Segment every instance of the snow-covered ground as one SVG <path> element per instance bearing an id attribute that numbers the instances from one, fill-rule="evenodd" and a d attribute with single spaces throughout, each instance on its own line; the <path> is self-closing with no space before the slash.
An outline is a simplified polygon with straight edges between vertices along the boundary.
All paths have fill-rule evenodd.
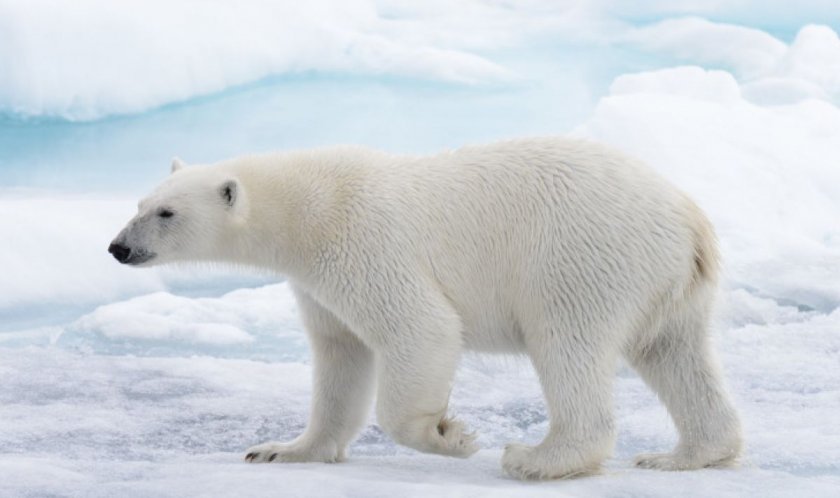
<path id="1" fill-rule="evenodd" d="M 829 1 L 787 2 L 646 2 L 644 8 L 614 1 L 414 2 L 379 0 L 279 2 L 144 2 L 119 7 L 107 0 L 0 2 L 0 264 L 0 496 L 565 496 L 838 496 L 840 489 L 840 215 L 840 7 Z M 245 152 L 355 142 L 411 154 L 511 136 L 563 133 L 605 141 L 643 159 L 697 199 L 718 228 L 726 268 L 715 327 L 716 341 L 745 426 L 747 450 L 740 468 L 669 474 L 630 467 L 636 453 L 669 449 L 676 435 L 664 409 L 630 369 L 617 371 L 615 398 L 620 433 L 616 451 L 602 475 L 564 482 L 520 483 L 502 476 L 499 459 L 507 441 L 539 441 L 547 426 L 534 373 L 522 359 L 468 356 L 459 372 L 451 407 L 480 434 L 481 451 L 466 461 L 426 455 L 395 446 L 371 421 L 342 465 L 245 465 L 243 449 L 269 439 L 288 440 L 301 432 L 307 418 L 310 368 L 308 350 L 290 291 L 278 276 L 199 266 L 141 271 L 120 266 L 104 251 L 142 193 L 166 174 L 170 156 L 205 162 Z"/>
<path id="2" fill-rule="evenodd" d="M 199 344 L 219 326 L 233 328 L 242 321 L 248 330 L 273 329 L 272 337 L 253 336 L 240 341 L 268 345 L 268 351 L 284 349 L 285 359 L 272 362 L 181 354 L 167 357 L 112 354 L 52 347 L 0 348 L 0 419 L 3 423 L 0 435 L 0 495 L 99 496 L 508 496 L 745 496 L 835 496 L 840 486 L 840 429 L 835 417 L 840 407 L 838 364 L 840 357 L 840 313 L 805 313 L 738 290 L 724 294 L 727 304 L 717 340 L 738 406 L 743 416 L 748 446 L 741 468 L 680 473 L 666 473 L 633 468 L 629 461 L 635 453 L 665 450 L 675 443 L 676 435 L 666 412 L 640 380 L 628 369 L 619 370 L 615 390 L 619 436 L 614 458 L 608 461 L 603 475 L 565 482 L 523 484 L 505 477 L 500 469 L 501 448 L 509 441 L 537 442 L 548 426 L 538 384 L 528 365 L 520 360 L 468 357 L 458 374 L 451 408 L 479 432 L 482 450 L 467 461 L 426 455 L 396 446 L 370 421 L 344 464 L 248 465 L 242 462 L 244 448 L 267 440 L 292 438 L 302 430 L 307 418 L 310 370 L 298 322 L 283 310 L 259 324 L 250 319 L 272 301 L 293 312 L 286 284 L 274 284 L 243 294 L 239 290 L 216 299 L 187 304 L 169 294 L 156 294 L 134 304 L 120 303 L 100 309 L 71 326 L 65 334 L 75 336 L 85 329 L 120 348 L 133 339 L 130 328 L 149 323 L 149 334 L 167 333 L 170 342 Z M 150 304 L 161 304 L 157 320 L 137 318 Z M 227 320 L 225 314 L 238 307 L 240 316 Z M 233 342 L 246 331 L 224 335 Z M 197 316 L 193 308 L 205 308 L 207 316 Z"/>

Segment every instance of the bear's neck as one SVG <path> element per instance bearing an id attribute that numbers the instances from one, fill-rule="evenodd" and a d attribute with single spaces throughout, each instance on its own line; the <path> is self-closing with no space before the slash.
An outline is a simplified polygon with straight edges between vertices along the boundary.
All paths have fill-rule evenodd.
<path id="1" fill-rule="evenodd" d="M 311 274 L 317 259 L 325 247 L 338 236 L 340 231 L 346 229 L 348 205 L 358 193 L 357 184 L 364 179 L 364 169 L 356 167 L 361 161 L 345 161 L 336 161 L 335 155 L 326 151 L 320 155 L 310 152 L 303 158 L 280 156 L 276 158 L 261 158 L 243 162 L 233 167 L 233 173 L 241 184 L 248 210 L 234 224 L 230 235 L 232 252 L 229 259 L 303 280 Z"/>

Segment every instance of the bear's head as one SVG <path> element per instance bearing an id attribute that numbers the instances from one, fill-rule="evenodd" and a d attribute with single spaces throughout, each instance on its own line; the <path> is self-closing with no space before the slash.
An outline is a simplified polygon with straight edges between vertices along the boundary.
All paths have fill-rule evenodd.
<path id="1" fill-rule="evenodd" d="M 221 169 L 209 167 L 187 167 L 177 157 L 173 162 L 171 175 L 148 196 L 139 202 L 137 213 L 111 243 L 108 250 L 120 263 L 136 266 L 146 266 L 179 261 L 215 261 L 224 259 L 224 241 L 233 235 L 235 228 L 239 225 L 246 211 L 246 199 L 239 181 Z"/>

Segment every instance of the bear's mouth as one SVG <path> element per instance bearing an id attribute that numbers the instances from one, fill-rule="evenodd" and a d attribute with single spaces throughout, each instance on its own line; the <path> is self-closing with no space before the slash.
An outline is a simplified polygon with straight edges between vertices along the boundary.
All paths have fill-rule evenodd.
<path id="1" fill-rule="evenodd" d="M 122 262 L 125 264 L 132 265 L 140 265 L 147 262 L 156 257 L 156 253 L 143 251 L 136 251 L 131 254 L 126 261 Z"/>

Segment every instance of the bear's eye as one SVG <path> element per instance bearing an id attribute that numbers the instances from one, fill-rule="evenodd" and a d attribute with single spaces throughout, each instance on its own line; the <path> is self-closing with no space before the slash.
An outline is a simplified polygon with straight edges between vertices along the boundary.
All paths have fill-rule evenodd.
<path id="1" fill-rule="evenodd" d="M 158 212 L 158 216 L 162 218 L 171 218 L 174 214 L 171 210 L 167 209 L 163 209 Z"/>

